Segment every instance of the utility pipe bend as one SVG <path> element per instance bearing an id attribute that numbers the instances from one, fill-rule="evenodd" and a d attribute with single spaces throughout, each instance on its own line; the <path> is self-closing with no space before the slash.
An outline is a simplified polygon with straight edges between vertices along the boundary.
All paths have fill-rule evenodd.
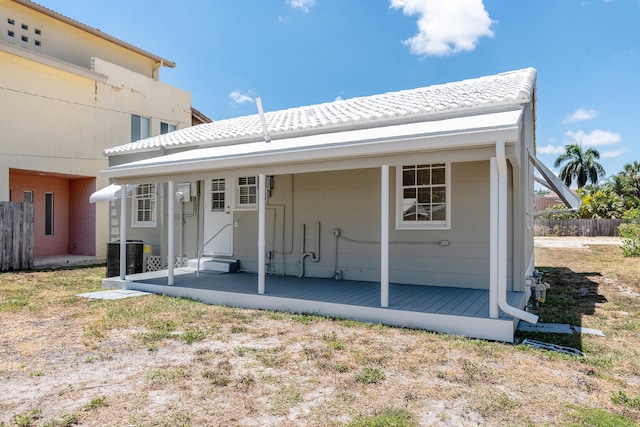
<path id="1" fill-rule="evenodd" d="M 320 262 L 320 222 L 317 222 L 316 229 L 316 245 L 315 252 L 305 252 L 305 239 L 306 229 L 305 224 L 301 224 L 301 257 L 299 263 L 300 272 L 298 276 L 299 278 L 304 277 L 304 261 L 308 256 L 310 260 L 314 262 Z"/>

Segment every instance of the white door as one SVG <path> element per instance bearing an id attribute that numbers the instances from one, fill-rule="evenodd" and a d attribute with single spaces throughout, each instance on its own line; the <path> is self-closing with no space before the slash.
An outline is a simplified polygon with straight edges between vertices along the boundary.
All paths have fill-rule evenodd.
<path id="1" fill-rule="evenodd" d="M 204 193 L 205 193 L 204 206 L 204 240 L 205 244 L 203 252 L 209 254 L 229 256 L 233 255 L 233 214 L 231 208 L 231 179 L 219 178 L 205 180 Z M 216 236 L 209 243 L 208 241 L 214 236 Z"/>

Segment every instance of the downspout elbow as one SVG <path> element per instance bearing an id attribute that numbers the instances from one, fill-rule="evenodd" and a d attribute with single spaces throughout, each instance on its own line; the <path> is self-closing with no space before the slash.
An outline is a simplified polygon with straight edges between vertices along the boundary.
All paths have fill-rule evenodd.
<path id="1" fill-rule="evenodd" d="M 499 292 L 498 303 L 501 310 L 505 313 L 513 317 L 527 322 L 535 325 L 538 321 L 538 316 L 534 314 L 520 309 L 513 306 L 509 305 L 506 299 L 506 292 Z"/>
<path id="2" fill-rule="evenodd" d="M 499 265 L 498 272 L 498 306 L 504 313 L 533 324 L 537 324 L 538 316 L 520 309 L 509 304 L 506 297 L 507 293 L 506 286 L 506 265 L 507 261 L 506 244 L 506 236 L 507 232 L 506 228 L 507 216 L 506 202 L 507 186 L 507 165 L 504 141 L 500 140 L 496 142 L 496 160 L 498 172 L 499 193 L 501 201 L 498 214 L 499 232 L 499 252 L 498 261 Z"/>

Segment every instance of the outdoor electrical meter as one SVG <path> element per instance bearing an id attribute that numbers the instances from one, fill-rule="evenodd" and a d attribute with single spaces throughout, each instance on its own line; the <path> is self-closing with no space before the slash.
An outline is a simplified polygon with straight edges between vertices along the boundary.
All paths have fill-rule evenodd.
<path id="1" fill-rule="evenodd" d="M 176 185 L 177 189 L 177 193 L 182 193 L 182 197 L 181 202 L 187 203 L 186 202 L 191 202 L 191 185 L 190 181 L 185 183 L 179 183 Z"/>

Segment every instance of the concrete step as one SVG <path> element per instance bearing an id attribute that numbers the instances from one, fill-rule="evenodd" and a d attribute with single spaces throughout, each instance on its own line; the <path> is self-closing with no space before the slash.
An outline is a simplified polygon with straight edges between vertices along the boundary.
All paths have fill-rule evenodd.
<path id="1" fill-rule="evenodd" d="M 231 273 L 237 273 L 239 270 L 240 264 L 238 260 L 221 258 L 205 257 L 200 259 L 200 271 L 213 271 Z M 187 266 L 194 269 L 198 269 L 198 259 L 190 259 Z"/>

